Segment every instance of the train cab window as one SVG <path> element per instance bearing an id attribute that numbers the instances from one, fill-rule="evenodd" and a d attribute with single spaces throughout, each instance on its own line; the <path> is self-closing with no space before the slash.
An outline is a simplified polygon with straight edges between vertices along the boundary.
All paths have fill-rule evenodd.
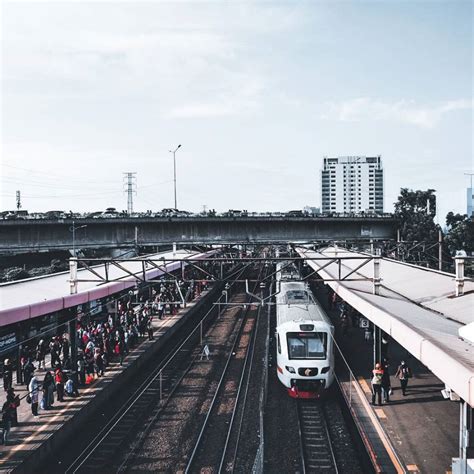
<path id="1" fill-rule="evenodd" d="M 281 354 L 281 347 L 280 336 L 281 335 L 277 334 L 277 349 L 279 354 Z"/>
<path id="2" fill-rule="evenodd" d="M 319 333 L 312 332 L 314 333 L 287 333 L 289 359 L 327 359 L 327 333 L 317 332 Z"/>

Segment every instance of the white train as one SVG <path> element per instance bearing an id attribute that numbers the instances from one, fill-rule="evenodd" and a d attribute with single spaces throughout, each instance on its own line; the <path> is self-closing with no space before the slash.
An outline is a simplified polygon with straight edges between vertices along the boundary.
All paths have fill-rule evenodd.
<path id="1" fill-rule="evenodd" d="M 334 328 L 326 313 L 315 299 L 307 284 L 301 280 L 300 274 L 294 265 L 288 261 L 277 264 L 277 278 L 279 290 L 276 296 L 276 302 L 277 374 L 279 379 L 288 390 L 289 395 L 295 398 L 319 398 L 324 391 L 330 387 L 334 379 L 334 346 L 333 342 Z"/>

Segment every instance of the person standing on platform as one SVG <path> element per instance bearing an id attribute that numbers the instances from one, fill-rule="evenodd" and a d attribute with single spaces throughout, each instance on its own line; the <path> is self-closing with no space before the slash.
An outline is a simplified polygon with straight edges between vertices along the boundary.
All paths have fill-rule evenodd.
<path id="1" fill-rule="evenodd" d="M 52 408 L 54 401 L 54 383 L 53 376 L 49 370 L 45 375 L 42 387 L 44 403 L 44 409 L 48 409 Z"/>
<path id="2" fill-rule="evenodd" d="M 378 402 L 378 406 L 382 405 L 382 385 L 383 371 L 382 367 L 380 363 L 376 363 L 375 367 L 372 371 L 372 377 L 371 381 L 372 389 L 372 405 L 375 405 L 377 398 Z"/>
<path id="3" fill-rule="evenodd" d="M 64 400 L 64 375 L 60 367 L 57 367 L 56 371 L 55 372 L 55 381 L 56 385 L 57 397 L 58 401 L 63 402 Z"/>
<path id="4" fill-rule="evenodd" d="M 40 384 L 37 378 L 33 372 L 33 375 L 30 381 L 28 388 L 29 392 L 29 396 L 31 397 L 31 408 L 33 416 L 36 417 L 38 416 L 38 406 L 39 398 Z"/>
<path id="5" fill-rule="evenodd" d="M 3 379 L 4 391 L 7 392 L 12 386 L 13 374 L 12 370 L 12 366 L 9 359 L 5 359 L 4 361 L 3 374 Z"/>
<path id="6" fill-rule="evenodd" d="M 36 350 L 36 359 L 38 363 L 38 369 L 42 369 L 41 365 L 43 364 L 43 369 L 47 368 L 46 367 L 45 365 L 46 347 L 45 340 L 41 339 L 38 344 Z"/>
<path id="7" fill-rule="evenodd" d="M 408 380 L 412 375 L 411 370 L 404 361 L 401 361 L 401 363 L 399 366 L 395 375 L 400 381 L 401 388 L 403 396 L 406 396 L 406 392 L 408 384 Z"/>
<path id="8" fill-rule="evenodd" d="M 28 359 L 24 366 L 23 370 L 24 382 L 26 386 L 28 386 L 33 374 L 35 368 L 33 364 L 32 358 L 28 358 Z"/>
<path id="9" fill-rule="evenodd" d="M 13 410 L 11 420 L 11 426 L 14 427 L 18 426 L 18 416 L 17 409 L 20 405 L 20 399 L 19 395 L 15 394 L 14 389 L 15 388 L 10 388 L 7 393 L 6 401 L 10 403 L 12 407 Z"/>
<path id="10" fill-rule="evenodd" d="M 382 385 L 383 399 L 384 403 L 389 403 L 390 400 L 391 384 L 388 359 L 384 358 L 383 360 L 382 367 L 383 372 L 382 379 Z"/>
<path id="11" fill-rule="evenodd" d="M 2 412 L 2 444 L 7 445 L 8 443 L 8 438 L 12 424 L 13 417 L 13 413 L 14 409 L 11 403 L 7 400 L 3 403 L 1 414 Z"/>

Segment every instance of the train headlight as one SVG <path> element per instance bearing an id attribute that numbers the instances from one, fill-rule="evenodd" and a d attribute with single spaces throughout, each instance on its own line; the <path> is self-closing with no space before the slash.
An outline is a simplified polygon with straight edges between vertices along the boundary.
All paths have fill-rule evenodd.
<path id="1" fill-rule="evenodd" d="M 329 372 L 330 368 L 328 365 L 327 367 L 323 367 L 321 370 L 321 374 L 325 374 L 325 373 Z"/>
<path id="2" fill-rule="evenodd" d="M 286 370 L 290 373 L 294 373 L 293 374 L 295 373 L 295 369 L 294 368 L 289 366 L 285 366 Z"/>

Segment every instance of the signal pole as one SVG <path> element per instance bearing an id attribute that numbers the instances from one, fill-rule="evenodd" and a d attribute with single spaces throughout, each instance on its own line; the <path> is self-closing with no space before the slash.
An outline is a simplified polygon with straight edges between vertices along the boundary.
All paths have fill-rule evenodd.
<path id="1" fill-rule="evenodd" d="M 124 190 L 127 194 L 127 212 L 129 216 L 133 213 L 133 194 L 137 194 L 136 187 L 137 183 L 136 172 L 124 172 L 124 186 L 125 186 Z"/>

